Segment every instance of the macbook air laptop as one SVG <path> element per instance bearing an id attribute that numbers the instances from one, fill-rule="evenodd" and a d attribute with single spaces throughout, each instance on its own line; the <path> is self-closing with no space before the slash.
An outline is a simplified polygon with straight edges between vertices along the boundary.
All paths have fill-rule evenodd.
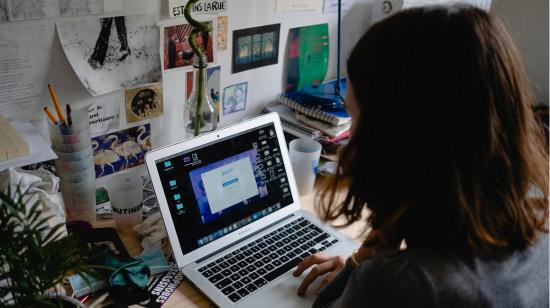
<path id="1" fill-rule="evenodd" d="M 311 305 L 315 297 L 315 286 L 311 287 L 305 297 L 296 296 L 296 291 L 304 276 L 296 278 L 290 274 L 298 263 L 306 257 L 317 252 L 326 252 L 330 254 L 349 255 L 357 245 L 344 235 L 325 225 L 307 211 L 300 209 L 300 201 L 279 118 L 275 112 L 149 152 L 145 158 L 176 261 L 184 275 L 202 292 L 218 306 L 227 307 L 305 307 Z"/>

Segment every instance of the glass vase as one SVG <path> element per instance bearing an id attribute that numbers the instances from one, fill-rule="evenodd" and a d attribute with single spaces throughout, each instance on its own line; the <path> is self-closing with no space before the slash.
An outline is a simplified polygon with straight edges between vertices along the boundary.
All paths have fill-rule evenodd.
<path id="1" fill-rule="evenodd" d="M 184 123 L 187 138 L 197 136 L 203 133 L 216 130 L 219 118 L 218 111 L 214 102 L 207 90 L 207 81 L 206 56 L 203 60 L 204 65 L 202 67 L 196 55 L 194 58 L 194 71 L 193 90 L 189 98 L 184 107 Z"/>

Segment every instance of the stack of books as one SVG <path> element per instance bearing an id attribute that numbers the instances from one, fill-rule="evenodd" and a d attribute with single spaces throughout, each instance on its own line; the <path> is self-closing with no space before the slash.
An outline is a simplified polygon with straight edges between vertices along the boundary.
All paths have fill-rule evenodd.
<path id="1" fill-rule="evenodd" d="M 280 115 L 282 125 L 287 137 L 294 138 L 311 138 L 317 140 L 323 145 L 325 157 L 334 159 L 336 155 L 333 155 L 339 147 L 346 143 L 349 136 L 349 131 L 351 124 L 351 118 L 345 109 L 325 109 L 314 106 L 308 103 L 304 103 L 301 99 L 302 91 L 282 93 L 277 96 L 274 103 L 265 107 L 263 113 L 276 112 Z"/>

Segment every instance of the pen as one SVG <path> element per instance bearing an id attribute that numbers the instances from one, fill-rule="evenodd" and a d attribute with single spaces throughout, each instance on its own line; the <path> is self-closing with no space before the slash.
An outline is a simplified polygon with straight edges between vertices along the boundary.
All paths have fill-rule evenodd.
<path id="1" fill-rule="evenodd" d="M 47 106 L 43 108 L 43 109 L 47 115 L 50 120 L 51 120 L 54 125 L 60 125 L 59 121 L 57 120 L 53 114 L 49 109 Z"/>
<path id="2" fill-rule="evenodd" d="M 71 108 L 69 104 L 66 105 L 67 122 L 68 125 L 72 125 L 72 119 L 71 112 Z"/>
<path id="3" fill-rule="evenodd" d="M 55 108 L 60 121 L 62 125 L 66 125 L 65 119 L 63 115 L 61 107 L 57 98 L 56 92 L 50 84 L 48 84 L 48 89 Z"/>

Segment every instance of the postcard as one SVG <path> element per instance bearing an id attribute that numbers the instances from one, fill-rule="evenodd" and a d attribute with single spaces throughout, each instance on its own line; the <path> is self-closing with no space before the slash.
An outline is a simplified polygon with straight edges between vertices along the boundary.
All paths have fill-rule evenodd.
<path id="1" fill-rule="evenodd" d="M 237 30 L 233 32 L 232 73 L 235 73 L 278 63 L 279 40 L 280 24 L 275 24 L 264 26 Z"/>
<path id="2" fill-rule="evenodd" d="M 188 24 L 180 24 L 178 25 L 164 27 L 163 36 L 163 66 L 164 70 L 190 66 L 193 65 L 193 58 L 195 54 L 188 41 L 188 36 L 194 28 Z M 196 36 L 195 42 L 202 51 L 206 53 L 208 63 L 214 62 L 214 57 L 213 34 L 211 30 L 207 35 L 205 34 Z M 209 21 L 211 29 L 213 29 L 213 22 Z"/>
<path id="3" fill-rule="evenodd" d="M 92 138 L 93 160 L 94 160 L 96 177 L 97 178 L 136 166 L 144 164 L 145 160 L 145 154 L 151 150 L 151 143 L 150 139 L 151 133 L 150 128 L 150 124 L 147 124 L 138 126 Z"/>
<path id="4" fill-rule="evenodd" d="M 227 38 L 228 20 L 228 16 L 218 16 L 217 19 L 217 39 L 218 45 L 217 47 L 218 51 L 223 51 L 227 49 Z"/>
<path id="5" fill-rule="evenodd" d="M 155 83 L 157 84 L 152 84 L 125 90 L 125 106 L 127 123 L 131 123 L 153 118 L 163 115 L 163 90 L 162 83 Z"/>
<path id="6" fill-rule="evenodd" d="M 207 67 L 207 90 L 215 104 L 218 110 L 218 114 L 220 114 L 221 109 L 220 98 L 220 92 L 221 66 L 216 66 L 212 67 Z M 186 73 L 186 99 L 189 99 L 194 88 L 194 70 Z"/>
<path id="7" fill-rule="evenodd" d="M 223 114 L 226 115 L 236 112 L 244 110 L 246 107 L 247 92 L 248 82 L 242 83 L 226 87 L 223 92 Z"/>

